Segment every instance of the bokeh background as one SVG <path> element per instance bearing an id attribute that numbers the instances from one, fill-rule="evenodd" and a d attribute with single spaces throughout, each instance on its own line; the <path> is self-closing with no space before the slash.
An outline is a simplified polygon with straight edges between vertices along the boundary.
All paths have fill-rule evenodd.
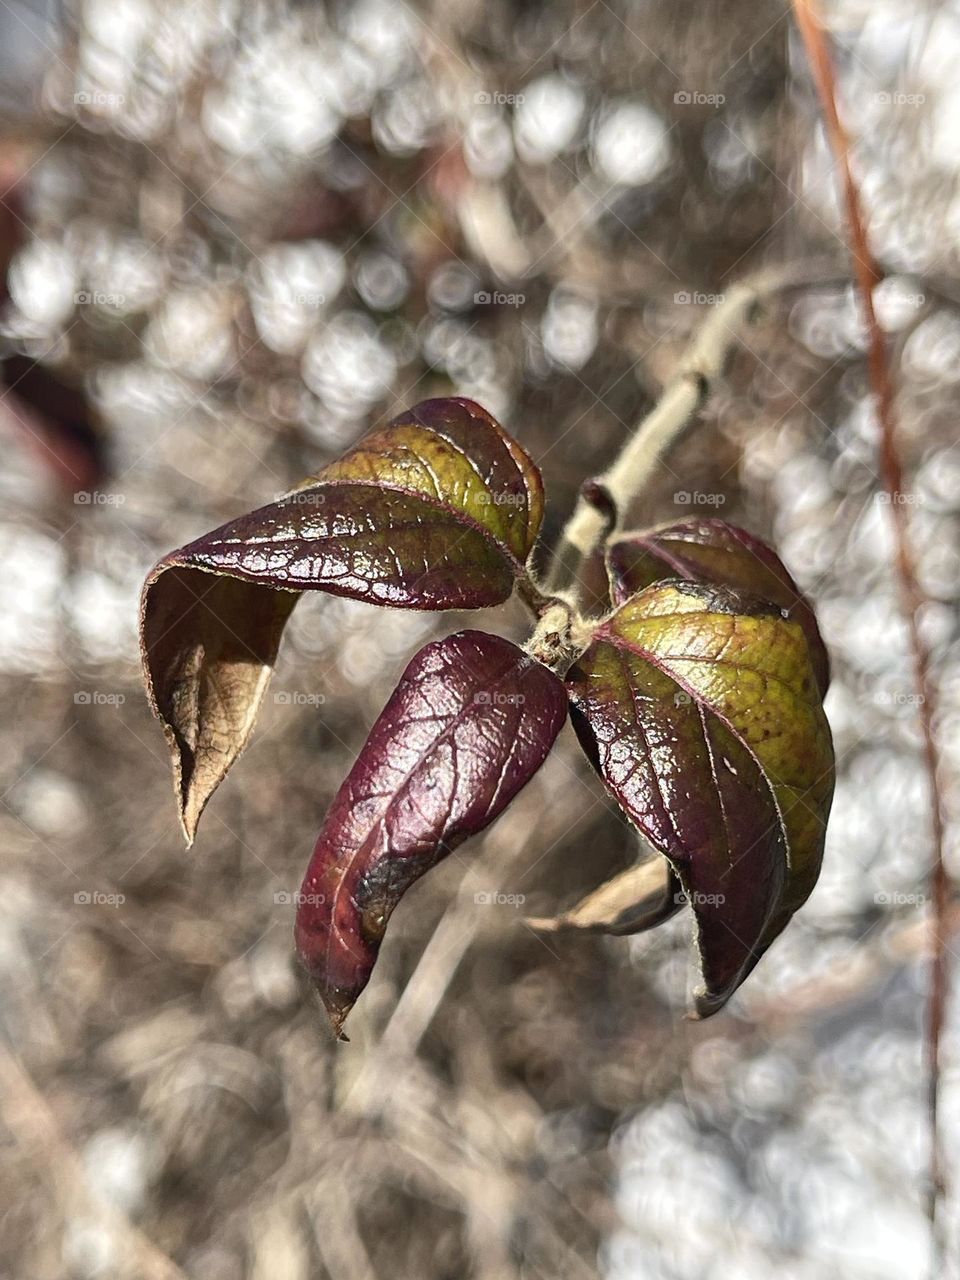
<path id="1" fill-rule="evenodd" d="M 930 810 L 904 624 L 898 609 L 859 311 L 848 284 L 818 284 L 814 263 L 845 263 L 834 170 L 788 5 L 781 0 L 467 0 L 307 4 L 284 0 L 5 0 L 0 6 L 0 352 L 6 389 L 0 399 L 0 1011 L 0 1275 L 27 1280 L 368 1280 L 373 1277 L 652 1280 L 913 1280 L 928 1274 L 925 1012 Z M 809 903 L 723 1015 L 700 1025 L 683 1019 L 690 969 L 688 918 L 636 939 L 535 935 L 523 918 L 560 910 L 635 857 L 634 841 L 564 732 L 559 749 L 502 820 L 418 884 L 396 913 L 375 979 L 351 1018 L 351 1043 L 333 1046 L 291 963 L 291 902 L 324 811 L 409 655 L 427 639 L 469 623 L 524 636 L 519 606 L 477 617 L 388 613 L 334 598 L 304 599 L 294 615 L 255 740 L 209 808 L 195 849 L 180 842 L 163 739 L 148 711 L 137 671 L 136 600 L 145 571 L 165 551 L 282 492 L 399 409 L 435 393 L 473 396 L 503 419 L 544 469 L 554 537 L 582 479 L 600 469 L 655 399 L 703 317 L 737 278 L 773 263 L 811 264 L 811 284 L 771 304 L 738 348 L 726 384 L 664 464 L 634 523 L 718 513 L 770 538 L 817 605 L 835 669 L 827 704 L 841 767 L 822 880 Z M 960 6 L 953 0 L 840 0 L 826 5 L 875 248 L 888 275 L 878 300 L 899 387 L 899 437 L 936 684 L 950 863 L 956 868 L 960 705 L 960 468 L 956 428 L 960 371 Z M 948 1157 L 960 1138 L 957 1017 L 950 1013 L 944 1050 L 944 1134 Z"/>

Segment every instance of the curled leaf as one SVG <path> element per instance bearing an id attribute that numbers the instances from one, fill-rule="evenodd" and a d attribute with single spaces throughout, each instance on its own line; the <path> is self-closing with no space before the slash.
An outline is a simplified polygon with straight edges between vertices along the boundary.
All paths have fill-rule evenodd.
<path id="1" fill-rule="evenodd" d="M 834 778 L 832 746 L 803 629 L 773 605 L 723 588 L 677 581 L 659 583 L 635 595 L 603 624 L 567 676 L 575 729 L 593 764 L 630 819 L 670 863 L 694 912 L 703 985 L 696 995 L 696 1012 L 705 1017 L 721 1007 L 810 893 L 819 873 Z"/>
<path id="2" fill-rule="evenodd" d="M 393 607 L 440 610 L 487 607 L 508 598 L 537 537 L 543 513 L 542 483 L 536 465 L 479 405 L 459 398 L 426 401 L 367 438 L 286 497 L 232 521 L 165 557 L 147 577 L 141 605 L 141 647 L 147 690 L 171 748 L 182 824 L 191 841 L 204 805 L 246 743 L 275 660 L 284 625 L 302 590 L 318 590 Z"/>
<path id="3" fill-rule="evenodd" d="M 776 604 L 803 628 L 821 694 L 825 694 L 829 683 L 829 661 L 812 608 L 775 552 L 747 531 L 719 519 L 707 518 L 678 522 L 641 533 L 626 534 L 613 540 L 607 547 L 607 565 L 613 602 L 620 605 L 637 592 L 664 579 L 685 579 L 734 588 Z"/>
<path id="4" fill-rule="evenodd" d="M 623 871 L 589 894 L 570 910 L 555 917 L 528 919 L 527 923 L 545 933 L 569 929 L 599 932 L 616 936 L 636 934 L 657 926 L 673 916 L 683 905 L 680 884 L 668 862 L 657 853 L 646 860 Z"/>
<path id="5" fill-rule="evenodd" d="M 148 693 L 170 747 L 180 819 L 188 841 L 192 842 L 204 806 L 250 738 L 261 700 L 274 666 L 283 630 L 298 597 L 290 592 L 253 591 L 244 583 L 176 566 L 167 567 L 156 589 L 144 592 L 141 611 L 141 649 Z"/>
<path id="6" fill-rule="evenodd" d="M 566 716 L 566 694 L 559 679 L 508 640 L 469 630 L 425 646 L 411 661 L 326 816 L 299 895 L 295 941 L 299 958 L 316 985 L 336 1031 L 369 980 L 389 916 L 408 887 L 468 837 L 490 824 L 543 763 Z"/>

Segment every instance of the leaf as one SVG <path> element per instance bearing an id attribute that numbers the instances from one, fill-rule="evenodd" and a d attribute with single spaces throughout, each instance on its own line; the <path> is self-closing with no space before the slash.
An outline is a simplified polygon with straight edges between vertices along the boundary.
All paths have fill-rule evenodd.
<path id="1" fill-rule="evenodd" d="M 437 610 L 487 607 L 507 600 L 535 541 L 543 515 L 543 486 L 536 465 L 481 407 L 466 399 L 428 400 L 362 440 L 354 449 L 280 500 L 234 520 L 165 557 L 148 575 L 141 604 L 141 648 L 147 691 L 171 748 L 181 819 L 188 841 L 192 841 L 203 807 L 248 740 L 286 622 L 302 590 L 318 590 L 393 607 Z"/>
<path id="2" fill-rule="evenodd" d="M 787 612 L 787 616 L 799 624 L 807 637 L 810 655 L 821 694 L 825 694 L 829 684 L 829 659 L 816 622 L 814 611 L 775 552 L 751 533 L 719 519 L 690 519 L 641 533 L 623 535 L 610 543 L 606 553 L 612 600 L 619 605 L 644 588 L 664 579 L 686 579 L 735 588 L 772 602 Z"/>
<path id="3" fill-rule="evenodd" d="M 547 932 L 574 929 L 623 936 L 643 932 L 664 922 L 681 909 L 681 886 L 668 862 L 657 854 L 626 869 L 589 894 L 569 911 L 551 918 L 528 918 L 527 923 L 532 927 Z"/>
<path id="4" fill-rule="evenodd" d="M 389 916 L 409 886 L 468 837 L 482 830 L 496 817 L 543 763 L 565 718 L 567 702 L 563 685 L 555 675 L 504 638 L 467 630 L 426 646 L 412 659 L 327 814 L 299 895 L 295 939 L 300 960 L 316 985 L 336 1031 L 369 980 Z"/>
<path id="5" fill-rule="evenodd" d="M 192 843 L 203 807 L 249 739 L 275 661 L 283 630 L 298 597 L 290 592 L 256 591 L 236 580 L 169 565 L 157 589 L 145 591 L 141 611 L 141 644 L 148 695 L 161 723 L 171 751 L 175 788 L 182 825 L 188 842 Z"/>
<path id="6" fill-rule="evenodd" d="M 718 1011 L 810 893 L 818 877 L 834 778 L 832 746 L 803 630 L 771 604 L 725 588 L 677 581 L 659 583 L 635 595 L 605 622 L 567 676 L 574 726 L 592 763 L 629 818 L 671 864 L 694 911 L 703 986 L 696 994 L 696 1012 L 702 1017 Z"/>

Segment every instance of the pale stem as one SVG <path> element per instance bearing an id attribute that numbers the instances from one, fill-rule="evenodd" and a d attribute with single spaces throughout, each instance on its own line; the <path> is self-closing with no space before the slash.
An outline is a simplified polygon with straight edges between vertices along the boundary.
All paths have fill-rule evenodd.
<path id="1" fill-rule="evenodd" d="M 548 592 L 575 583 L 580 566 L 619 525 L 632 503 L 644 492 L 658 465 L 678 436 L 699 412 L 724 371 L 740 334 L 768 296 L 790 288 L 848 282 L 849 274 L 832 262 L 826 275 L 810 264 L 763 271 L 733 287 L 708 315 L 654 408 L 638 425 L 613 463 L 582 491 L 576 507 L 561 536 L 544 586 Z M 608 495 L 609 503 L 597 502 L 598 493 Z"/>
<path id="2" fill-rule="evenodd" d="M 721 378 L 743 328 L 752 321 L 764 301 L 772 295 L 793 288 L 849 283 L 849 274 L 835 263 L 794 266 L 760 272 L 734 286 L 706 318 L 654 408 L 642 419 L 615 460 L 603 474 L 583 485 L 578 503 L 562 533 L 543 584 L 524 574 L 517 589 L 538 622 L 524 649 L 544 664 L 559 670 L 589 642 L 591 625 L 583 619 L 578 604 L 576 585 L 580 567 L 620 525 L 631 504 L 644 493 L 663 457 L 684 428 L 691 423 Z"/>

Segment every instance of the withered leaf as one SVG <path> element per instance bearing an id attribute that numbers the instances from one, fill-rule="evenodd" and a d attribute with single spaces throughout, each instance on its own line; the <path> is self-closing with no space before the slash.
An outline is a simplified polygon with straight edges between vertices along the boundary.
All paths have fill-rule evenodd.
<path id="1" fill-rule="evenodd" d="M 648 930 L 664 922 L 681 909 L 683 903 L 680 883 L 667 860 L 655 854 L 646 860 L 624 870 L 586 896 L 570 910 L 555 917 L 529 918 L 527 924 L 542 931 L 551 932 L 569 929 L 599 932 L 616 936 L 631 935 Z"/>
<path id="2" fill-rule="evenodd" d="M 717 518 L 694 518 L 639 533 L 625 534 L 611 541 L 606 552 L 612 602 L 619 605 L 644 588 L 665 579 L 685 579 L 734 588 L 776 604 L 803 628 L 821 695 L 826 692 L 829 682 L 829 661 L 812 608 L 775 552 L 758 538 L 739 527 Z"/>
<path id="3" fill-rule="evenodd" d="M 567 675 L 574 726 L 595 768 L 629 817 L 670 862 L 694 911 L 702 979 L 696 998 L 696 1013 L 705 1017 L 722 1006 L 811 891 L 818 877 L 834 778 L 832 745 L 803 629 L 771 604 L 725 588 L 675 580 L 648 587 L 621 606 L 596 632 L 592 643 Z"/>
<path id="4" fill-rule="evenodd" d="M 467 399 L 427 400 L 366 437 L 356 447 L 286 497 L 232 521 L 163 558 L 146 579 L 141 606 L 141 647 L 147 690 L 171 748 L 182 824 L 191 841 L 204 806 L 249 737 L 287 619 L 302 590 L 318 590 L 392 607 L 439 610 L 487 607 L 507 599 L 537 537 L 543 513 L 542 483 L 536 465 L 485 410 Z"/>
<path id="5" fill-rule="evenodd" d="M 567 701 L 563 684 L 554 674 L 504 638 L 466 630 L 425 647 L 412 660 L 372 730 L 354 766 L 334 800 L 324 822 L 297 901 L 296 944 L 300 960 L 315 983 L 337 1032 L 369 979 L 389 917 L 408 887 L 464 840 L 490 824 L 543 763 L 566 716 Z"/>

